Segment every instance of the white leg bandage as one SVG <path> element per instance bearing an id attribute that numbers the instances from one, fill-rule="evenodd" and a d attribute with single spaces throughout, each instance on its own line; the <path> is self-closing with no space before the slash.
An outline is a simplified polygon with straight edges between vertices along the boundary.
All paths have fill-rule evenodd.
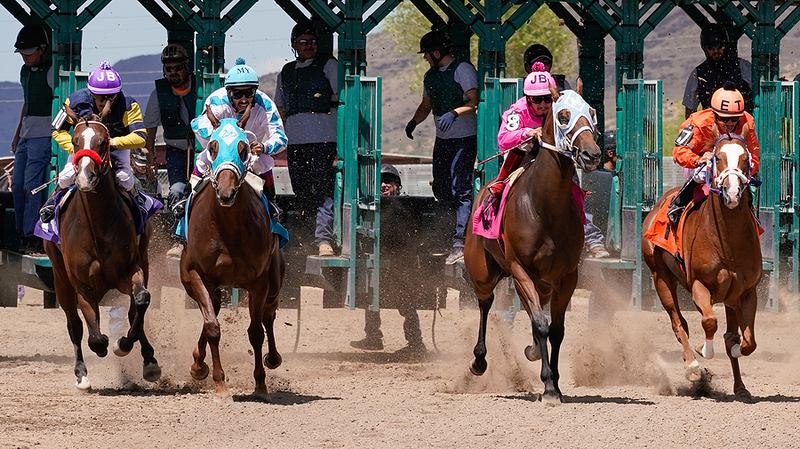
<path id="1" fill-rule="evenodd" d="M 702 350 L 702 354 L 704 358 L 708 359 L 712 359 L 714 356 L 714 354 L 713 339 L 706 339 L 703 346 Z"/>

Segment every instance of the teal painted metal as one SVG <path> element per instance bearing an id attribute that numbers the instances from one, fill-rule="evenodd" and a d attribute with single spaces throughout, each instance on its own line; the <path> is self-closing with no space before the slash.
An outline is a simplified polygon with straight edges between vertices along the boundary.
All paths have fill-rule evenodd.
<path id="1" fill-rule="evenodd" d="M 339 142 L 338 151 L 341 174 L 337 179 L 337 198 L 342 201 L 335 204 L 335 215 L 341 239 L 342 257 L 347 259 L 347 290 L 345 298 L 345 306 L 352 309 L 356 307 L 356 300 L 359 293 L 366 293 L 370 300 L 370 310 L 379 310 L 380 226 L 380 165 L 381 143 L 381 103 L 382 99 L 381 78 L 375 78 L 347 75 L 344 81 L 344 95 L 339 106 Z"/>
<path id="2" fill-rule="evenodd" d="M 634 262 L 632 302 L 634 307 L 642 309 L 643 284 L 644 267 L 641 252 L 642 223 L 646 213 L 650 211 L 662 193 L 662 88 L 661 81 L 647 81 L 640 79 L 623 81 L 620 129 L 618 134 L 623 152 L 622 208 L 620 220 L 621 238 L 621 260 Z"/>
<path id="3" fill-rule="evenodd" d="M 484 160 L 498 153 L 497 135 L 501 120 L 502 113 L 519 98 L 523 95 L 522 84 L 523 80 L 515 78 L 485 78 L 478 109 L 478 127 L 477 131 L 478 147 L 478 160 Z M 502 158 L 497 158 L 478 167 L 476 171 L 479 175 L 475 177 L 476 191 L 484 184 L 497 176 Z"/>

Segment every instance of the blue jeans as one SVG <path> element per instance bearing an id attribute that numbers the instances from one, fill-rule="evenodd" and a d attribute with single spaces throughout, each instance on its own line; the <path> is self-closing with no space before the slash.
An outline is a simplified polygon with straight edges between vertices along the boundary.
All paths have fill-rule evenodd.
<path id="1" fill-rule="evenodd" d="M 333 163 L 337 155 L 336 142 L 316 143 L 288 145 L 287 150 L 287 161 L 292 188 L 295 195 L 295 208 L 309 217 L 311 213 L 316 213 L 315 240 L 317 244 L 324 242 L 333 244 L 334 240 L 333 229 L 333 198 L 335 175 Z"/>
<path id="2" fill-rule="evenodd" d="M 33 230 L 39 218 L 39 210 L 45 201 L 47 189 L 36 195 L 31 195 L 30 191 L 44 183 L 51 159 L 51 137 L 41 137 L 39 138 L 21 138 L 16 149 L 12 191 L 13 195 L 17 230 L 27 236 L 33 236 Z"/>
<path id="3" fill-rule="evenodd" d="M 586 218 L 586 222 L 584 225 L 585 240 L 585 244 L 586 248 L 591 248 L 598 245 L 604 245 L 604 236 L 602 232 L 593 222 L 593 215 L 587 212 L 585 214 Z"/>
<path id="4" fill-rule="evenodd" d="M 168 146 L 166 152 L 166 164 L 168 180 L 170 185 L 168 203 L 171 206 L 185 197 L 185 192 L 187 185 L 187 150 Z"/>
<path id="5" fill-rule="evenodd" d="M 477 136 L 472 136 L 463 138 L 445 139 L 436 138 L 433 151 L 433 181 L 432 188 L 435 198 L 439 201 L 447 203 L 455 210 L 456 218 L 456 224 L 453 239 L 453 247 L 463 247 L 466 228 L 469 218 L 471 209 L 473 189 L 473 173 L 477 150 Z"/>

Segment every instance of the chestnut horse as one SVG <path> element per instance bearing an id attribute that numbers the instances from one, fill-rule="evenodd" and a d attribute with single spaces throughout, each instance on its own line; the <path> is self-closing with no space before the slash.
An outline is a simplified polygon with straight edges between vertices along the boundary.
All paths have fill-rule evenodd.
<path id="1" fill-rule="evenodd" d="M 209 368 L 205 362 L 206 344 L 210 344 L 213 366 L 212 374 L 218 395 L 226 394 L 225 377 L 219 357 L 220 327 L 217 316 L 221 305 L 221 288 L 226 286 L 242 288 L 248 290 L 250 322 L 248 334 L 255 358 L 255 394 L 264 397 L 267 393 L 265 381 L 266 375 L 262 361 L 262 348 L 265 329 L 268 340 L 268 352 L 263 361 L 271 369 L 277 368 L 283 361 L 276 347 L 273 326 L 279 301 L 277 297 L 284 278 L 285 264 L 278 240 L 271 232 L 270 217 L 261 198 L 261 190 L 257 191 L 245 181 L 251 151 L 243 128 L 249 117 L 249 108 L 240 120 L 229 118 L 218 120 L 211 116 L 211 122 L 218 126 L 213 133 L 207 148 L 213 161 L 209 172 L 204 175 L 211 180 L 193 196 L 187 230 L 187 243 L 184 248 L 180 263 L 181 280 L 187 292 L 199 305 L 204 321 L 197 345 L 193 352 L 194 362 L 189 370 L 193 378 L 201 380 L 208 376 Z"/>
<path id="2" fill-rule="evenodd" d="M 118 191 L 110 160 L 110 133 L 99 116 L 95 115 L 80 119 L 68 110 L 74 123 L 73 144 L 76 150 L 73 159 L 76 171 L 76 188 L 67 208 L 63 210 L 59 218 L 60 246 L 45 239 L 44 248 L 53 265 L 55 292 L 59 303 L 66 316 L 69 335 L 74 347 L 76 361 L 74 370 L 77 389 L 90 389 L 90 383 L 81 348 L 83 325 L 77 311 L 82 311 L 89 332 L 88 345 L 100 358 L 107 355 L 108 337 L 99 331 L 99 303 L 109 290 L 115 289 L 131 297 L 128 315 L 130 326 L 128 333 L 114 344 L 114 353 L 119 356 L 127 355 L 137 340 L 141 346 L 144 379 L 153 382 L 160 378 L 161 370 L 154 356 L 154 350 L 144 332 L 144 317 L 150 302 L 150 294 L 146 288 L 148 280 L 148 245 L 152 231 L 150 223 L 146 223 L 144 235 L 138 236 L 131 209 Z"/>
<path id="3" fill-rule="evenodd" d="M 644 259 L 651 271 L 657 294 L 671 321 L 672 329 L 683 348 L 683 360 L 688 380 L 698 381 L 703 377 L 700 365 L 690 347 L 688 324 L 681 314 L 675 290 L 679 284 L 690 292 L 695 306 L 703 316 L 701 322 L 705 333 L 705 341 L 694 350 L 706 360 L 714 356 L 713 339 L 719 325 L 711 306 L 716 303 L 724 303 L 726 315 L 725 349 L 731 363 L 734 379 L 734 393 L 736 398 L 745 401 L 752 399 L 741 378 L 738 357 L 750 355 L 756 348 L 754 326 L 757 304 L 756 288 L 762 276 L 762 259 L 757 226 L 751 211 L 750 174 L 750 156 L 743 135 L 723 134 L 717 138 L 714 146 L 709 185 L 713 193 L 694 211 L 685 215 L 682 231 L 682 243 L 681 254 L 685 261 L 685 273 L 679 266 L 672 254 L 644 239 L 642 245 Z M 647 229 L 673 189 L 665 194 L 646 218 L 643 227 Z M 742 134 L 749 132 L 746 126 Z"/>
<path id="4" fill-rule="evenodd" d="M 595 113 L 575 91 L 566 91 L 560 94 L 553 89 L 553 110 L 544 121 L 538 155 L 517 180 L 508 196 L 503 218 L 504 236 L 502 243 L 473 235 L 471 219 L 465 242 L 465 264 L 478 298 L 481 318 L 477 344 L 474 349 L 475 358 L 470 367 L 472 374 L 481 375 L 487 370 L 485 338 L 488 314 L 494 299 L 494 288 L 503 277 L 512 276 L 516 290 L 532 324 L 533 344 L 525 349 L 525 354 L 530 361 L 542 359 L 541 378 L 545 386 L 543 402 L 560 403 L 562 394 L 558 385 L 559 376 L 558 363 L 560 346 L 564 336 L 565 312 L 577 282 L 577 269 L 583 245 L 582 211 L 578 207 L 573 196 L 573 179 L 576 174 L 575 164 L 585 170 L 594 170 L 599 164 L 601 151 L 595 140 Z M 478 208 L 487 192 L 484 186 L 474 204 Z M 543 307 L 549 303 L 553 322 L 549 324 Z M 547 338 L 552 346 L 552 354 L 548 359 Z"/>

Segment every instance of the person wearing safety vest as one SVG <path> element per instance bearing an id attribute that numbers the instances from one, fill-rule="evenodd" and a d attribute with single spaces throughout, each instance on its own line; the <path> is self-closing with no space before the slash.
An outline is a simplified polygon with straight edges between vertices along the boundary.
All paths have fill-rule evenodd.
<path id="1" fill-rule="evenodd" d="M 477 70 L 467 61 L 457 60 L 451 51 L 452 45 L 448 36 L 440 31 L 431 31 L 420 39 L 420 52 L 431 67 L 424 76 L 423 86 L 424 90 L 422 100 L 413 117 L 407 124 L 404 132 L 411 140 L 416 126 L 424 121 L 432 111 L 436 128 L 436 137 L 433 150 L 433 193 L 437 200 L 451 204 L 455 210 L 456 222 L 452 249 L 446 260 L 447 265 L 463 260 L 464 239 L 471 208 L 473 171 L 477 152 L 477 114 L 478 95 Z"/>
<path id="2" fill-rule="evenodd" d="M 286 64 L 278 75 L 274 99 L 284 121 L 289 144 L 287 148 L 287 160 L 292 189 L 295 195 L 295 207 L 305 216 L 317 215 L 314 234 L 319 256 L 334 256 L 333 211 L 333 198 L 335 179 L 334 163 L 337 152 L 338 65 L 336 59 L 318 51 L 318 32 L 311 21 L 297 23 L 291 33 L 291 44 L 297 59 Z"/>
<path id="3" fill-rule="evenodd" d="M 147 165 L 143 174 L 149 177 L 155 177 L 155 141 L 158 126 L 162 126 L 164 142 L 166 146 L 166 164 L 168 181 L 170 186 L 167 204 L 178 215 L 182 215 L 182 210 L 176 210 L 175 205 L 185 198 L 188 192 L 188 171 L 193 162 L 195 139 L 190 125 L 195 113 L 197 98 L 192 74 L 190 70 L 188 52 L 179 44 L 173 43 L 166 45 L 161 54 L 161 58 L 163 78 L 155 80 L 155 87 L 150 95 L 144 115 L 144 123 L 147 130 L 146 149 Z M 180 257 L 182 250 L 182 243 L 176 242 L 167 252 L 168 257 Z"/>
<path id="4" fill-rule="evenodd" d="M 39 25 L 27 25 L 19 31 L 15 44 L 15 52 L 20 53 L 24 62 L 20 71 L 20 81 L 23 92 L 23 103 L 19 120 L 11 144 L 11 150 L 14 155 L 12 194 L 14 201 L 16 228 L 22 243 L 20 250 L 25 253 L 43 253 L 42 240 L 33 234 L 46 193 L 42 192 L 35 195 L 30 192 L 45 182 L 51 158 L 51 145 L 50 126 L 53 95 L 53 69 L 45 54 L 49 41 L 46 31 Z"/>
<path id="5" fill-rule="evenodd" d="M 745 125 L 750 129 L 746 136 L 747 148 L 750 153 L 750 168 L 752 177 L 757 174 L 759 166 L 759 142 L 756 134 L 753 116 L 745 111 L 745 99 L 731 82 L 715 91 L 711 99 L 711 107 L 694 113 L 681 125 L 673 151 L 674 162 L 694 172 L 671 202 L 668 216 L 674 229 L 677 224 L 683 211 L 692 199 L 695 188 L 706 182 L 714 149 L 715 139 L 719 134 L 727 133 L 742 134 Z"/>
<path id="6" fill-rule="evenodd" d="M 122 81 L 120 76 L 107 61 L 102 61 L 97 69 L 90 73 L 86 88 L 78 90 L 69 96 L 62 108 L 52 121 L 52 137 L 62 149 L 71 154 L 74 150 L 70 131 L 75 124 L 65 111 L 68 106 L 79 118 L 93 114 L 100 115 L 103 124 L 107 127 L 110 137 L 111 160 L 117 185 L 123 190 L 130 193 L 132 197 L 137 203 L 146 204 L 148 199 L 134 188 L 134 181 L 130 160 L 130 150 L 143 147 L 145 143 L 146 133 L 139 105 L 134 99 L 122 92 Z M 73 185 L 77 173 L 72 161 L 68 161 L 59 174 L 58 187 L 64 189 Z M 52 195 L 40 212 L 41 222 L 46 223 L 53 219 L 55 207 Z"/>
<path id="7" fill-rule="evenodd" d="M 683 100 L 686 118 L 697 110 L 698 104 L 703 108 L 710 108 L 712 94 L 727 82 L 732 82 L 742 95 L 745 100 L 745 111 L 753 111 L 752 90 L 751 86 L 752 68 L 750 62 L 738 57 L 736 42 L 731 38 L 728 24 L 713 23 L 704 27 L 701 31 L 700 41 L 706 60 L 693 70 L 687 80 Z"/>

